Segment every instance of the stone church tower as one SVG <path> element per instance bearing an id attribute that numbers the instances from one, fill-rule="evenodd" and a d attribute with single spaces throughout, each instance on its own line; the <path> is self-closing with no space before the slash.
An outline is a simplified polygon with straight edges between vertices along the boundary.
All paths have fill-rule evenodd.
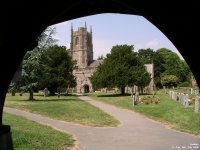
<path id="1" fill-rule="evenodd" d="M 73 60 L 76 60 L 77 64 L 76 63 L 77 69 L 74 70 L 73 73 L 76 78 L 76 84 L 77 82 L 76 91 L 78 93 L 84 93 L 91 92 L 92 90 L 92 85 L 90 81 L 90 78 L 94 71 L 96 71 L 96 70 L 98 66 L 101 62 L 103 60 L 93 60 L 93 52 L 92 33 L 92 28 L 90 28 L 90 32 L 87 31 L 87 27 L 85 22 L 85 27 L 79 27 L 77 31 L 73 31 L 73 26 L 71 26 L 71 38 L 70 49 L 71 55 Z"/>
<path id="2" fill-rule="evenodd" d="M 84 27 L 80 27 L 79 26 L 78 31 L 73 31 L 73 25 L 71 28 L 71 44 L 70 46 L 72 58 L 77 61 L 77 66 L 80 68 L 84 68 L 86 67 L 92 62 L 93 58 L 93 52 L 92 35 L 92 29 L 90 29 L 90 32 L 87 32 L 87 27 L 85 22 L 85 29 Z"/>

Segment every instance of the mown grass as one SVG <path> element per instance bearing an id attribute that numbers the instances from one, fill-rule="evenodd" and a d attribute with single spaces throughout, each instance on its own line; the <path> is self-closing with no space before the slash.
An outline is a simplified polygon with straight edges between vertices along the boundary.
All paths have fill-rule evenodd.
<path id="1" fill-rule="evenodd" d="M 95 93 L 89 94 L 87 95 L 97 100 L 117 106 L 135 111 L 155 120 L 161 121 L 163 123 L 169 125 L 173 128 L 177 130 L 189 133 L 196 135 L 200 135 L 200 113 L 195 113 L 194 110 L 194 106 L 190 107 L 191 108 L 186 108 L 179 103 L 171 99 L 168 94 L 163 93 L 165 92 L 159 91 L 156 96 L 160 98 L 160 103 L 158 104 L 148 104 L 141 103 L 138 105 L 133 107 L 132 105 L 132 101 L 130 95 L 123 96 L 119 95 L 108 94 L 100 93 Z"/>
<path id="2" fill-rule="evenodd" d="M 3 123 L 11 125 L 12 138 L 13 142 L 13 146 L 15 150 L 70 150 L 74 145 L 75 140 L 73 139 L 71 135 L 66 134 L 56 130 L 48 126 L 42 125 L 37 123 L 18 116 L 7 114 L 9 113 L 4 113 L 3 116 Z"/>
<path id="3" fill-rule="evenodd" d="M 24 96 L 19 96 L 19 94 L 16 94 L 16 96 L 12 96 L 9 94 L 7 94 L 5 102 L 5 106 L 24 110 L 34 113 L 40 114 L 48 117 L 61 120 L 80 124 L 85 125 L 97 127 L 112 126 L 117 126 L 120 122 L 114 118 L 96 107 L 93 106 L 88 103 L 81 100 L 76 96 L 75 95 L 61 96 L 59 99 L 57 96 L 53 96 L 45 97 L 41 95 L 36 95 L 33 97 L 37 100 L 31 101 L 27 101 L 28 95 L 26 94 L 22 95 Z"/>

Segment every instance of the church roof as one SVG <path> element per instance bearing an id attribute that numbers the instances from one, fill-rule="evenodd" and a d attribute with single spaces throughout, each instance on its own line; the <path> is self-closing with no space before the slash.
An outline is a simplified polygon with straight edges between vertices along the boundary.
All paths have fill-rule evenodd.
<path id="1" fill-rule="evenodd" d="M 100 62 L 101 64 L 103 60 L 92 60 L 92 61 L 89 65 L 88 67 L 93 68 L 95 68 L 99 66 L 100 64 Z"/>

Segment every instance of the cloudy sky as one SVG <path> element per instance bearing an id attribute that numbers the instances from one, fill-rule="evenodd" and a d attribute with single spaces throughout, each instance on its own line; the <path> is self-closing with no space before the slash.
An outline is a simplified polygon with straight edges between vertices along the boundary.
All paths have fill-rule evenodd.
<path id="1" fill-rule="evenodd" d="M 156 50 L 160 48 L 167 48 L 175 52 L 182 58 L 182 57 L 170 40 L 156 27 L 142 16 L 129 15 L 117 14 L 97 14 L 99 15 L 94 15 L 75 19 L 54 25 L 56 28 L 57 33 L 53 37 L 59 40 L 57 44 L 67 46 L 69 49 L 70 42 L 71 22 L 73 25 L 73 29 L 77 31 L 78 27 L 85 26 L 85 22 L 86 22 L 88 30 L 92 27 L 93 37 L 93 43 L 94 59 L 101 55 L 106 56 L 107 53 L 110 53 L 112 46 L 116 45 L 125 44 L 134 45 L 134 50 L 137 51 L 142 48 L 150 48 Z"/>

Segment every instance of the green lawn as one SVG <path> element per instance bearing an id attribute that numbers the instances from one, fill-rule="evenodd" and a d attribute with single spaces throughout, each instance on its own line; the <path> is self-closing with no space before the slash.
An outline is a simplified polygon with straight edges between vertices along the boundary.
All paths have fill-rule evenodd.
<path id="1" fill-rule="evenodd" d="M 33 97 L 37 100 L 31 101 L 27 101 L 28 95 L 26 94 L 22 95 L 24 96 L 19 96 L 19 94 L 16 94 L 16 96 L 12 96 L 8 93 L 6 98 L 5 105 L 5 106 L 10 107 L 16 108 L 43 115 L 48 117 L 66 121 L 80 124 L 98 127 L 109 126 L 117 126 L 119 123 L 119 121 L 115 119 L 111 116 L 97 108 L 93 106 L 88 103 L 81 100 L 76 96 L 75 95 L 67 96 L 62 96 L 59 98 L 56 96 L 45 97 L 41 95 L 36 95 Z"/>
<path id="2" fill-rule="evenodd" d="M 160 103 L 158 104 L 150 104 L 148 105 L 140 103 L 138 106 L 132 107 L 132 101 L 130 95 L 124 96 L 116 95 L 112 94 L 94 93 L 88 94 L 88 96 L 101 101 L 107 103 L 117 106 L 135 111 L 144 115 L 150 118 L 161 121 L 165 124 L 170 125 L 171 127 L 180 131 L 187 132 L 196 135 L 200 135 L 200 113 L 195 113 L 194 110 L 194 105 L 190 108 L 185 108 L 179 103 L 171 99 L 168 94 L 166 94 L 163 92 L 159 91 L 156 96 L 160 98 Z"/>
<path id="3" fill-rule="evenodd" d="M 74 139 L 73 140 L 71 135 L 57 131 L 49 126 L 41 125 L 33 121 L 31 121 L 21 117 L 4 113 L 3 116 L 3 124 L 7 124 L 11 125 L 11 129 L 13 140 L 13 146 L 15 150 L 70 150 L 74 145 L 75 140 Z"/>

